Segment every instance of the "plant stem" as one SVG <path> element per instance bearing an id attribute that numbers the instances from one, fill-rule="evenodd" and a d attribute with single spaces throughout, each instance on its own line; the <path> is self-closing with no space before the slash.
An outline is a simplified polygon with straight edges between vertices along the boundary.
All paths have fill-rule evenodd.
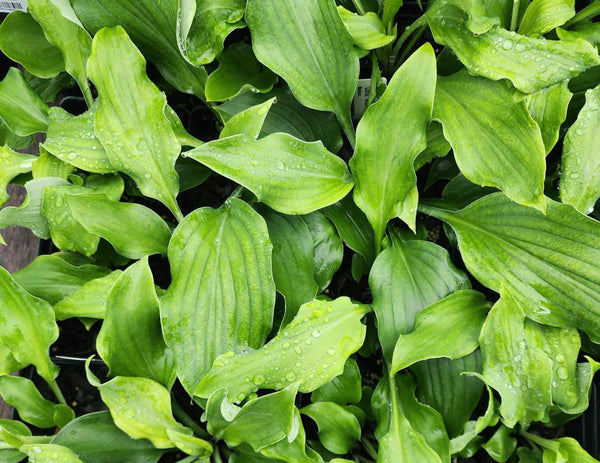
<path id="1" fill-rule="evenodd" d="M 244 187 L 240 185 L 234 189 L 228 197 L 228 199 L 235 198 L 240 198 L 238 197 L 242 194 Z"/>
<path id="2" fill-rule="evenodd" d="M 399 57 L 397 58 L 395 68 L 396 70 L 401 65 L 407 56 L 413 48 L 415 44 L 420 38 L 426 30 L 426 25 L 422 25 L 419 29 L 412 37 L 410 41 L 409 41 Z"/>
<path id="3" fill-rule="evenodd" d="M 215 463 L 222 463 L 222 459 L 219 450 L 219 448 L 215 446 L 213 456 Z"/>
<path id="4" fill-rule="evenodd" d="M 352 2 L 354 5 L 357 11 L 360 15 L 364 15 L 366 14 L 366 10 L 362 4 L 361 0 L 352 0 Z"/>
<path id="5" fill-rule="evenodd" d="M 568 28 L 577 23 L 585 20 L 590 19 L 600 14 L 600 2 L 597 1 L 592 3 L 578 12 L 575 16 L 565 23 L 563 27 Z"/>
<path id="6" fill-rule="evenodd" d="M 211 438 L 210 434 L 201 427 L 194 419 L 189 416 L 177 402 L 174 397 L 172 400 L 172 407 L 174 415 L 184 424 L 193 430 L 196 435 L 204 439 L 209 439 Z"/>
<path id="7" fill-rule="evenodd" d="M 412 24 L 407 27 L 403 33 L 397 40 L 393 47 L 391 56 L 395 57 L 399 52 L 402 46 L 410 36 L 413 32 L 421 27 L 426 26 L 426 15 L 424 14 L 415 20 Z"/>
<path id="8" fill-rule="evenodd" d="M 89 84 L 86 80 L 85 85 L 81 87 L 82 92 L 88 108 L 89 108 L 93 105 L 94 101 Z"/>
<path id="9" fill-rule="evenodd" d="M 60 388 L 56 382 L 56 380 L 52 380 L 54 381 L 48 382 L 48 383 L 51 389 L 59 402 L 64 405 L 67 405 L 67 403 L 62 392 Z"/>
<path id="10" fill-rule="evenodd" d="M 520 0 L 513 0 L 512 16 L 511 17 L 510 30 L 512 31 L 516 30 L 519 16 L 520 6 Z"/>
<path id="11" fill-rule="evenodd" d="M 1 442 L 0 443 L 0 450 L 11 449 L 13 449 L 13 447 L 8 444 Z"/>
<path id="12" fill-rule="evenodd" d="M 194 455 L 192 455 L 178 461 L 177 463 L 192 463 L 196 462 L 198 457 Z"/>
<path id="13" fill-rule="evenodd" d="M 353 150 L 355 148 L 356 138 L 354 127 L 351 118 L 350 111 L 342 110 L 336 113 L 336 114 L 342 128 L 345 133 L 348 140 Z"/>
<path id="14" fill-rule="evenodd" d="M 364 437 L 361 441 L 362 444 L 364 449 L 366 450 L 370 457 L 376 460 L 378 455 L 376 454 L 378 453 L 374 446 L 369 439 L 365 438 Z"/>

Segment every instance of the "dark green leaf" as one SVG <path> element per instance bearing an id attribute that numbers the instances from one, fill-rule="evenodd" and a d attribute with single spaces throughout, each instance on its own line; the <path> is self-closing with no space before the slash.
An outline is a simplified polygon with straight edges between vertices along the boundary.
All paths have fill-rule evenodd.
<path id="1" fill-rule="evenodd" d="M 111 376 L 133 376 L 153 379 L 169 389 L 175 380 L 175 372 L 173 359 L 163 340 L 160 321 L 159 302 L 154 287 L 154 280 L 146 258 L 129 267 L 117 280 L 108 296 L 104 321 L 96 342 L 98 352 L 109 367 Z"/>
<path id="2" fill-rule="evenodd" d="M 397 240 L 392 247 L 385 250 L 377 257 L 369 276 L 369 283 L 373 296 L 373 308 L 377 317 L 379 338 L 385 358 L 390 361 L 399 336 L 413 331 L 416 316 L 424 308 L 445 297 L 456 290 L 471 287 L 465 274 L 454 267 L 446 250 L 430 242 L 415 240 L 404 242 Z"/>
<path id="3" fill-rule="evenodd" d="M 356 361 L 351 358 L 346 361 L 343 373 L 337 376 L 327 383 L 317 389 L 311 394 L 311 402 L 332 402 L 343 406 L 360 402 L 362 397 L 361 374 Z"/>
<path id="4" fill-rule="evenodd" d="M 171 0 L 136 0 L 135 4 L 129 0 L 72 0 L 73 7 L 84 25 L 94 34 L 104 27 L 120 25 L 125 29 L 133 41 L 150 61 L 156 64 L 165 79 L 180 91 L 196 95 L 204 99 L 204 88 L 207 77 L 206 71 L 202 68 L 198 68 L 188 63 L 179 51 L 176 31 L 177 19 L 177 3 Z"/>
<path id="5" fill-rule="evenodd" d="M 30 14 L 19 10 L 15 10 L 3 20 L 0 26 L 0 50 L 12 60 L 21 64 L 28 71 L 37 76 L 44 78 L 53 77 L 65 69 L 64 62 L 61 51 L 49 42 L 46 38 L 43 30 Z"/>
<path id="6" fill-rule="evenodd" d="M 247 4 L 246 19 L 252 35 L 252 45 L 258 60 L 285 79 L 300 102 L 308 107 L 335 113 L 352 145 L 354 141 L 354 132 L 350 115 L 350 105 L 356 89 L 359 72 L 358 58 L 354 51 L 351 37 L 346 30 L 333 2 L 326 0 L 249 0 Z"/>
<path id="7" fill-rule="evenodd" d="M 526 9 L 520 24 L 518 32 L 525 35 L 536 37 L 541 36 L 562 25 L 575 15 L 575 0 L 533 0 Z"/>
<path id="8" fill-rule="evenodd" d="M 31 88 L 20 71 L 15 68 L 10 68 L 4 78 L 0 83 L 0 117 L 9 129 L 17 135 L 24 136 L 39 132 L 45 132 L 48 126 L 48 105 Z"/>
<path id="9" fill-rule="evenodd" d="M 223 52 L 219 59 L 219 67 L 209 75 L 206 84 L 206 95 L 207 101 L 222 101 L 229 100 L 245 92 L 250 91 L 266 93 L 270 91 L 277 80 L 277 76 L 271 71 L 260 64 L 256 59 L 250 46 L 243 43 L 234 43 Z M 206 0 L 199 0 L 205 4 Z"/>
<path id="10" fill-rule="evenodd" d="M 33 163 L 38 159 L 34 156 L 18 153 L 7 146 L 2 146 L 0 149 L 0 164 L 2 167 L 0 170 L 0 206 L 10 199 L 6 189 L 10 182 L 21 173 L 31 172 Z M 2 225 L 3 227 L 12 225 L 13 224 Z"/>
<path id="11" fill-rule="evenodd" d="M 117 461 L 127 461 L 131 463 L 156 463 L 163 452 L 155 447 L 147 440 L 133 440 L 114 424 L 109 412 L 98 412 L 88 414 L 80 417 L 69 424 L 53 438 L 52 443 L 58 444 L 71 449 L 76 453 L 87 463 L 113 463 Z"/>
<path id="12" fill-rule="evenodd" d="M 309 405 L 301 409 L 301 413 L 308 416 L 316 422 L 320 441 L 327 450 L 340 455 L 347 454 L 360 439 L 361 435 L 361 426 L 357 419 L 352 413 L 336 403 L 330 402 L 318 402 Z"/>

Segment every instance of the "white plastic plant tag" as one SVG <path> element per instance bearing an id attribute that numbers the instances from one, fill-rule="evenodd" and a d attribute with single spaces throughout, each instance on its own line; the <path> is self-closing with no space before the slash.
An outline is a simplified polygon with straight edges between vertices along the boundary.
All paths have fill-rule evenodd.
<path id="1" fill-rule="evenodd" d="M 27 5 L 26 0 L 13 0 L 9 1 L 1 0 L 0 3 L 0 12 L 7 13 L 17 10 L 27 11 Z"/>
<path id="2" fill-rule="evenodd" d="M 368 106 L 369 95 L 371 88 L 371 78 L 365 78 L 363 79 L 359 79 L 357 89 L 355 95 L 353 99 L 352 112 L 354 120 L 358 120 L 362 117 Z M 387 79 L 382 77 L 382 81 L 387 84 Z"/>

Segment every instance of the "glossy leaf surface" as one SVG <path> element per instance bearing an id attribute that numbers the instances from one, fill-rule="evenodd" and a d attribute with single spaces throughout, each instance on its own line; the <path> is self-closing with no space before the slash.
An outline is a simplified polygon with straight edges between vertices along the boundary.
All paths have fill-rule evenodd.
<path id="1" fill-rule="evenodd" d="M 286 134 L 277 133 L 258 140 L 252 140 L 243 135 L 234 136 L 212 141 L 190 151 L 185 154 L 220 174 L 233 180 L 252 191 L 258 199 L 277 211 L 289 214 L 302 214 L 309 213 L 331 204 L 342 198 L 349 192 L 353 185 L 352 178 L 344 161 L 326 150 L 321 142 L 306 143 Z"/>
<path id="2" fill-rule="evenodd" d="M 133 4 L 128 0 L 73 0 L 72 3 L 76 13 L 88 30 L 95 34 L 104 27 L 122 26 L 133 41 L 150 61 L 156 64 L 165 79 L 180 91 L 197 95 L 200 99 L 204 97 L 204 88 L 207 76 L 206 71 L 189 64 L 179 50 L 176 31 L 177 19 L 177 2 L 170 0 L 139 0 Z"/>
<path id="3" fill-rule="evenodd" d="M 586 103 L 578 115 L 577 119 L 569 129 L 565 137 L 562 160 L 563 172 L 560 182 L 560 196 L 563 203 L 570 204 L 586 215 L 593 211 L 594 205 L 600 195 L 599 177 L 600 173 L 600 151 L 598 147 L 598 142 L 600 123 L 600 86 L 585 92 Z"/>
<path id="4" fill-rule="evenodd" d="M 337 404 L 332 402 L 317 402 L 309 405 L 301 409 L 301 413 L 310 417 L 317 424 L 319 439 L 325 448 L 336 454 L 343 455 L 349 452 L 355 443 L 360 440 L 361 432 L 360 424 L 355 416 L 349 411 Z"/>
<path id="5" fill-rule="evenodd" d="M 359 72 L 358 58 L 353 50 L 352 38 L 346 29 L 333 3 L 326 0 L 281 1 L 277 0 L 249 0 L 247 4 L 246 21 L 251 32 L 254 52 L 258 60 L 285 79 L 296 97 L 303 104 L 311 108 L 334 112 L 352 143 L 354 139 L 354 132 L 350 117 L 350 104 L 356 89 Z M 302 63 L 302 69 L 298 68 L 297 63 Z"/>
<path id="6" fill-rule="evenodd" d="M 195 391 L 195 395 L 206 398 L 213 392 L 221 388 L 226 388 L 230 399 L 240 401 L 249 394 L 261 388 L 280 389 L 299 381 L 299 392 L 310 392 L 325 384 L 342 372 L 345 360 L 362 345 L 366 330 L 360 320 L 369 309 L 365 306 L 353 304 L 347 296 L 331 301 L 316 300 L 302 306 L 293 321 L 289 324 L 274 338 L 262 348 L 245 354 L 225 354 L 216 360 L 212 368 L 199 384 Z"/>
<path id="7" fill-rule="evenodd" d="M 49 355 L 49 347 L 58 337 L 58 330 L 50 304 L 31 295 L 22 288 L 4 268 L 0 267 L 0 301 L 2 308 L 0 315 L 0 324 L 3 328 L 0 332 L 0 345 L 9 350 L 11 355 L 21 367 L 33 364 L 36 368 L 37 373 L 48 382 L 52 382 L 58 374 L 58 369 L 51 361 Z M 4 375 L 14 371 L 3 371 Z M 36 324 L 30 321 L 36 319 Z"/>
<path id="8" fill-rule="evenodd" d="M 132 376 L 152 379 L 170 389 L 175 379 L 175 370 L 172 356 L 163 340 L 160 321 L 159 301 L 154 288 L 154 280 L 146 258 L 129 267 L 117 280 L 108 296 L 104 320 L 96 342 L 98 352 L 109 367 L 111 376 Z"/>
<path id="9" fill-rule="evenodd" d="M 82 416 L 70 423 L 53 438 L 53 443 L 69 448 L 79 455 L 87 463 L 109 463 L 115 461 L 129 461 L 133 463 L 156 463 L 162 454 L 162 450 L 156 449 L 148 440 L 136 440 L 132 439 L 115 425 L 108 411 L 93 413 Z"/>
<path id="10" fill-rule="evenodd" d="M 100 102 L 95 116 L 94 125 L 95 132 L 105 148 L 110 164 L 117 170 L 128 174 L 146 196 L 157 199 L 167 206 L 179 220 L 182 216 L 175 199 L 178 192 L 178 178 L 174 165 L 180 151 L 181 147 L 165 114 L 166 97 L 148 78 L 145 71 L 146 64 L 144 58 L 121 27 L 103 29 L 94 37 L 88 70 L 90 78 L 97 88 Z"/>
<path id="11" fill-rule="evenodd" d="M 373 295 L 373 308 L 377 317 L 379 338 L 385 358 L 390 361 L 399 336 L 412 331 L 418 313 L 424 308 L 445 297 L 457 289 L 469 288 L 470 284 L 466 276 L 452 265 L 448 252 L 433 243 L 417 240 L 411 240 L 406 242 L 395 241 L 394 246 L 383 251 L 376 259 L 369 276 L 369 285 Z"/>
<path id="12" fill-rule="evenodd" d="M 387 89 L 379 101 L 370 107 L 360 122 L 357 129 L 357 147 L 350 163 L 356 182 L 354 197 L 356 204 L 364 211 L 375 231 L 376 247 L 380 243 L 384 235 L 387 222 L 394 217 L 399 217 L 411 227 L 415 228 L 417 196 L 411 193 L 416 186 L 416 176 L 413 169 L 413 163 L 416 157 L 426 146 L 426 128 L 432 114 L 436 77 L 436 67 L 433 49 L 428 45 L 424 45 L 410 57 L 394 75 Z M 395 131 L 394 127 L 403 127 Z M 382 137 L 382 132 L 388 135 Z"/>
<path id="13" fill-rule="evenodd" d="M 514 201 L 544 210 L 543 185 L 545 170 L 545 148 L 539 127 L 531 117 L 524 102 L 513 100 L 513 92 L 501 83 L 496 83 L 489 80 L 470 76 L 465 70 L 451 76 L 439 78 L 433 116 L 443 124 L 445 137 L 453 147 L 456 161 L 462 173 L 472 182 L 479 185 L 493 186 L 501 189 Z"/>
<path id="14" fill-rule="evenodd" d="M 479 281 L 498 292 L 503 287 L 507 290 L 529 317 L 541 323 L 557 326 L 578 328 L 588 333 L 591 339 L 597 339 L 597 327 L 600 322 L 600 317 L 596 308 L 600 283 L 596 277 L 600 256 L 596 256 L 600 234 L 600 224 L 580 214 L 571 207 L 547 199 L 547 214 L 513 203 L 500 192 L 482 198 L 461 211 L 453 212 L 423 207 L 423 210 L 449 223 L 456 232 L 466 266 Z"/>
<path id="15" fill-rule="evenodd" d="M 206 96 L 208 101 L 223 101 L 228 100 L 247 91 L 261 92 L 265 93 L 270 91 L 277 80 L 277 76 L 271 71 L 260 64 L 256 59 L 250 46 L 242 43 L 236 43 L 226 49 L 219 58 L 219 67 L 209 76 L 206 83 Z"/>
<path id="16" fill-rule="evenodd" d="M 411 365 L 416 362 L 432 358 L 446 357 L 452 359 L 460 358 L 474 351 L 478 346 L 478 340 L 482 324 L 485 319 L 489 305 L 482 294 L 472 290 L 462 290 L 453 293 L 445 298 L 423 309 L 416 317 L 414 330 L 408 334 L 403 334 L 399 337 L 394 350 L 392 365 L 392 372 L 394 373 Z M 452 332 L 443 337 L 439 336 L 440 331 L 449 326 L 453 326 Z"/>
<path id="17" fill-rule="evenodd" d="M 219 355 L 232 350 L 237 352 L 249 348 L 257 349 L 262 346 L 272 326 L 275 291 L 271 267 L 271 246 L 265 222 L 250 206 L 238 199 L 232 199 L 219 209 L 201 208 L 188 215 L 175 231 L 171 240 L 168 253 L 171 267 L 172 282 L 167 293 L 161 300 L 161 319 L 166 342 L 174 354 L 179 378 L 187 389 L 192 391 Z"/>

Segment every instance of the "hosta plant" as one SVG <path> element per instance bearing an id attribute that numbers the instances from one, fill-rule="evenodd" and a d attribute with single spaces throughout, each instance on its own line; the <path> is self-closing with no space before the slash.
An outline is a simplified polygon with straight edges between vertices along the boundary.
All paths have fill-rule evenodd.
<path id="1" fill-rule="evenodd" d="M 7 184 L 22 184 L 28 197 L 21 205 L 0 209 L 0 227 L 24 226 L 53 247 L 13 275 L 0 268 L 0 395 L 17 410 L 13 420 L 0 420 L 0 462 L 135 463 L 175 462 L 288 463 L 447 463 L 460 461 L 542 463 L 597 462 L 569 433 L 569 422 L 586 412 L 600 351 L 600 229 L 594 208 L 600 194 L 600 42 L 599 3 L 569 0 L 445 0 L 405 6 L 399 0 L 28 0 L 28 11 L 13 11 L 0 26 L 0 50 L 15 63 L 0 83 L 0 203 L 8 201 Z M 57 352 L 82 359 L 74 368 L 62 369 Z M 94 406 L 81 406 L 81 387 L 92 391 Z M 37 137 L 39 154 L 22 154 Z M 9 375 L 31 366 L 34 375 Z"/>

